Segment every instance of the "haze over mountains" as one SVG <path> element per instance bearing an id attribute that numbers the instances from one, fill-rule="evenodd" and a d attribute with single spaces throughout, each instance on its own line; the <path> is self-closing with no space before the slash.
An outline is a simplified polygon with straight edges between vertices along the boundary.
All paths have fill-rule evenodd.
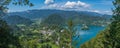
<path id="1" fill-rule="evenodd" d="M 71 11 L 57 10 L 47 9 L 43 9 L 41 10 L 30 10 L 19 12 L 14 12 L 8 13 L 9 18 L 8 19 L 7 21 L 11 19 L 9 19 L 10 17 L 15 19 L 18 20 L 18 18 L 13 17 L 16 16 L 20 16 L 21 19 L 21 17 L 25 18 L 26 21 L 26 18 L 32 20 L 40 19 L 45 20 L 47 17 L 47 21 L 48 20 L 52 18 L 48 18 L 49 16 L 53 14 L 57 14 L 57 15 L 61 16 L 60 19 L 61 17 L 65 19 L 66 22 L 68 19 L 73 19 L 74 22 L 78 24 L 96 24 L 97 23 L 102 24 L 106 24 L 106 22 L 109 22 L 111 17 L 113 17 L 111 15 L 103 14 L 95 13 L 95 12 L 81 11 Z M 8 18 L 6 17 L 8 16 L 4 17 L 4 18 Z M 59 18 L 58 16 L 57 18 Z"/>
<path id="2" fill-rule="evenodd" d="M 68 18 L 74 16 L 78 16 L 76 15 L 81 16 L 97 16 L 108 17 L 108 18 L 112 16 L 105 14 L 101 14 L 93 12 L 83 11 L 68 11 L 60 10 L 46 9 L 42 9 L 40 10 L 30 10 L 19 12 L 12 12 L 8 14 L 11 15 L 20 15 L 20 16 L 32 19 L 39 18 L 43 18 L 49 16 L 51 14 L 58 14 L 65 18 Z"/>

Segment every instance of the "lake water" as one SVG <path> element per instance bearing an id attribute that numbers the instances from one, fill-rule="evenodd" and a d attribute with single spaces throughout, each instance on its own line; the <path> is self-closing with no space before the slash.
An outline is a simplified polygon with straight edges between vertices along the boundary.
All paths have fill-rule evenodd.
<path id="1" fill-rule="evenodd" d="M 81 30 L 81 26 L 77 26 L 77 33 L 75 34 L 80 35 L 78 40 L 78 37 L 73 37 L 73 40 L 78 41 L 76 45 L 75 44 L 76 48 L 79 48 L 81 44 L 86 43 L 84 42 L 88 41 L 94 37 L 102 30 L 104 30 L 105 27 L 97 26 L 89 26 L 89 30 L 84 31 L 86 30 Z"/>

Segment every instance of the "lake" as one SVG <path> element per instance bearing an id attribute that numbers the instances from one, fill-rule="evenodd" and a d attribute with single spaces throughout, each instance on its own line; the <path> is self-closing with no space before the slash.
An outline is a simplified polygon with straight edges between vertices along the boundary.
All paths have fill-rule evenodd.
<path id="1" fill-rule="evenodd" d="M 78 40 L 78 37 L 73 37 L 73 41 L 76 40 L 74 41 L 78 41 L 76 45 L 75 44 L 76 48 L 79 48 L 80 45 L 88 41 L 97 35 L 100 31 L 104 30 L 105 27 L 99 26 L 88 26 L 89 28 L 89 30 L 81 30 L 81 26 L 77 26 L 76 29 L 77 27 L 77 33 L 75 34 L 80 35 Z"/>

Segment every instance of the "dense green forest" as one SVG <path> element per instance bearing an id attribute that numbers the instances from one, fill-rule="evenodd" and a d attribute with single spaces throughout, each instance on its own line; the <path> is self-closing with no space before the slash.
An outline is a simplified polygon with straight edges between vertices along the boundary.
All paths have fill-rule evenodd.
<path id="1" fill-rule="evenodd" d="M 35 5 L 28 0 L 0 0 L 0 48 L 76 48 L 76 45 L 80 40 L 81 42 L 81 37 L 75 32 L 77 32 L 76 25 L 82 24 L 91 25 L 98 25 L 96 26 L 108 25 L 105 29 L 98 34 L 97 35 L 97 36 L 86 42 L 81 45 L 80 44 L 80 48 L 120 48 L 120 0 L 115 0 L 113 3 L 113 4 L 115 8 L 113 9 L 113 13 L 112 17 L 108 17 L 110 15 L 103 15 L 95 13 L 91 12 L 87 12 L 87 15 L 84 13 L 72 11 L 59 11 L 54 10 L 54 12 L 59 12 L 57 13 L 52 13 L 48 15 L 42 15 L 39 17 L 38 18 L 39 12 L 30 11 L 35 14 L 30 14 L 31 16 L 28 15 L 24 12 L 18 14 L 18 12 L 12 13 L 6 13 L 7 8 L 8 10 L 7 4 L 8 6 L 11 2 L 12 3 L 15 5 L 24 6 L 29 6 L 31 7 Z M 77 37 L 77 38 L 79 41 L 73 40 L 73 37 Z M 47 10 L 48 14 L 50 10 Z M 39 20 L 39 18 L 42 18 L 42 20 Z M 111 18 L 112 21 L 110 21 L 110 18 Z M 30 17 L 25 17 L 28 16 Z M 43 11 L 45 11 L 44 9 Z M 43 14 L 42 12 L 41 14 Z M 92 13 L 92 15 L 90 14 Z M 60 13 L 61 12 L 63 13 Z M 32 17 L 33 16 L 35 17 Z"/>
<path id="2" fill-rule="evenodd" d="M 16 15 L 12 16 L 4 17 L 3 20 L 4 20 L 10 25 L 24 24 L 29 25 L 33 23 L 33 21 L 30 21 L 32 20 L 19 16 Z"/>

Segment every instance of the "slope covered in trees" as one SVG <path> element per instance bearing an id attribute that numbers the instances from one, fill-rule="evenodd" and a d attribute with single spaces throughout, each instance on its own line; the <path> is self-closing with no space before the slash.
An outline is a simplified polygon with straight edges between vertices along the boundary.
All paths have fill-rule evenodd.
<path id="1" fill-rule="evenodd" d="M 102 31 L 98 34 L 97 35 L 97 36 L 90 40 L 80 46 L 82 48 L 106 48 L 106 45 L 110 45 L 106 43 L 108 42 L 106 36 L 107 35 L 109 34 L 109 28 L 108 28 L 106 29 L 103 31 Z"/>
<path id="2" fill-rule="evenodd" d="M 51 14 L 51 15 L 44 19 L 42 22 L 43 25 L 48 25 L 46 26 L 53 25 L 64 25 L 65 23 L 65 19 L 61 16 L 58 14 Z"/>
<path id="3" fill-rule="evenodd" d="M 31 20 L 17 15 L 12 15 L 14 16 L 7 16 L 2 19 L 5 20 L 9 25 L 13 25 L 22 24 L 28 25 L 32 24 L 32 21 Z"/>
<path id="4" fill-rule="evenodd" d="M 81 44 L 81 48 L 91 48 L 89 47 L 94 48 L 120 48 L 120 0 L 115 0 L 113 3 L 115 7 L 115 9 L 113 11 L 112 23 L 109 25 L 109 27 L 99 34 L 97 35 L 98 36 L 93 39 L 89 41 L 82 45 Z"/>

